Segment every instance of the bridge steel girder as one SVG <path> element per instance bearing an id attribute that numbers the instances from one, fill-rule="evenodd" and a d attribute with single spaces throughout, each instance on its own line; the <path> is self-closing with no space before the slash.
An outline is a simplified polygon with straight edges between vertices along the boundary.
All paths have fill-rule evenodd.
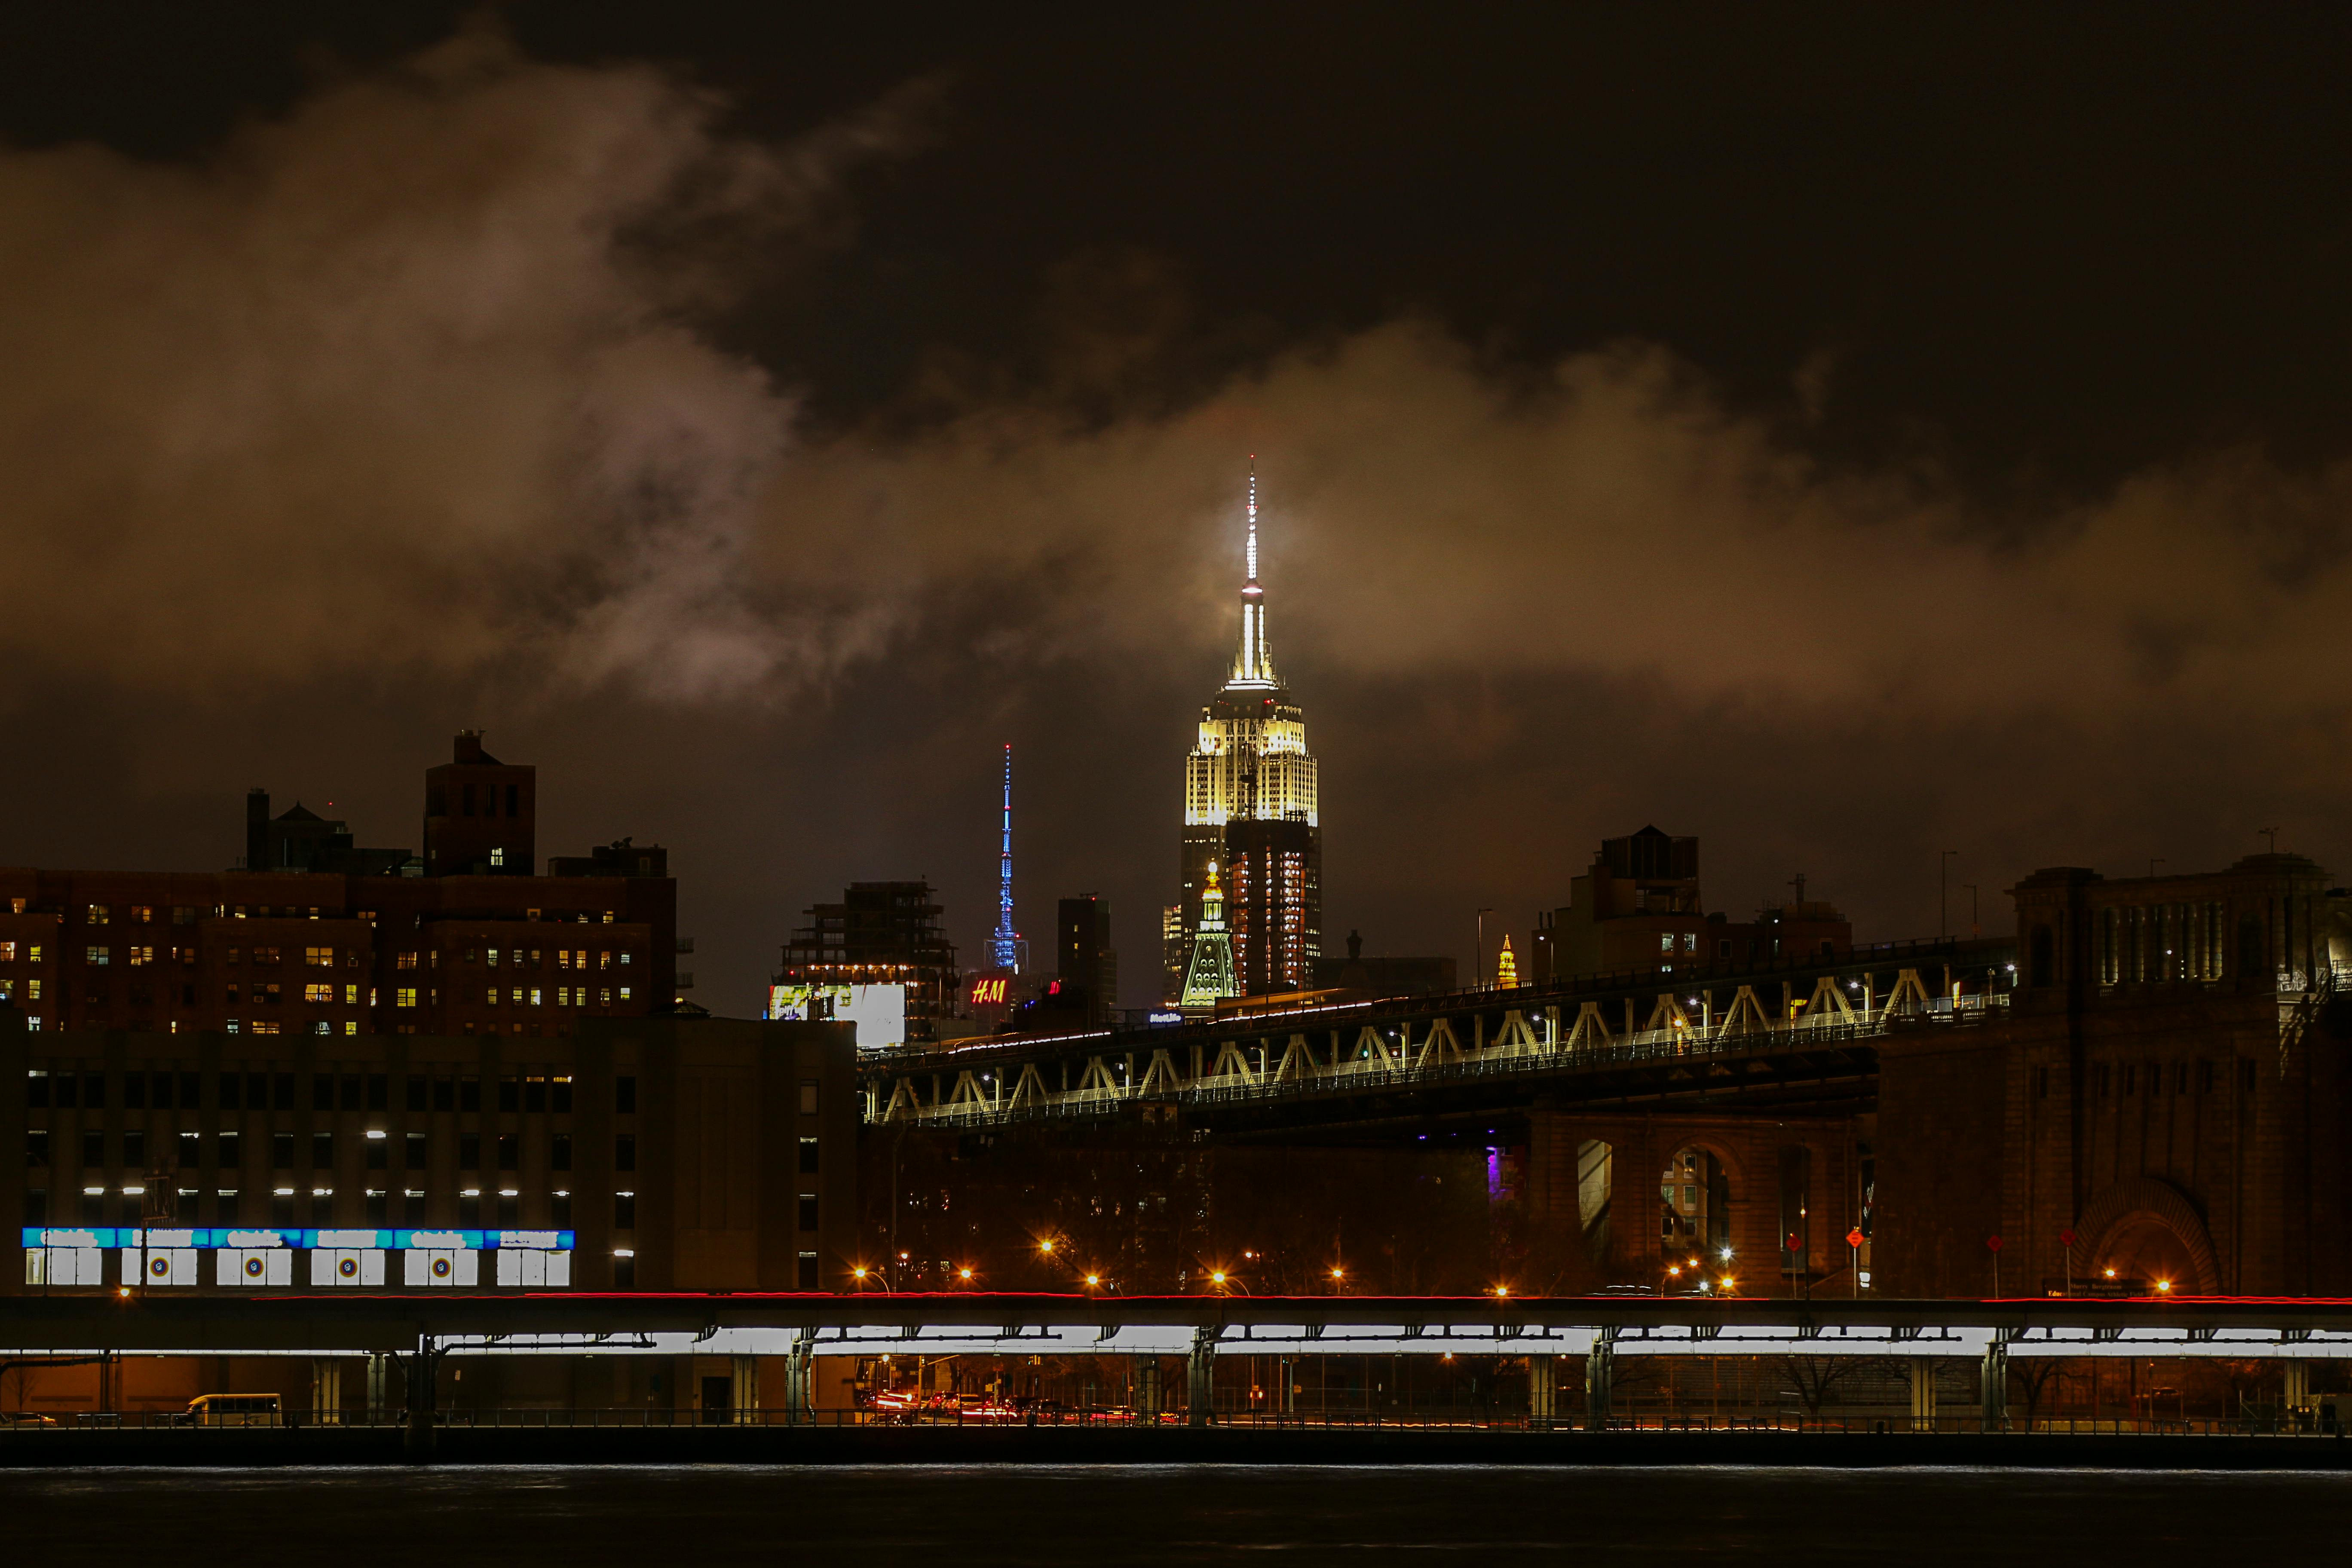
<path id="1" fill-rule="evenodd" d="M 0 1300 L 0 1345 L 14 1354 L 364 1356 L 398 1344 L 423 1369 L 443 1355 L 675 1355 L 821 1357 L 921 1354 L 1185 1356 L 1197 1411 L 1201 1370 L 1214 1354 L 1591 1356 L 1622 1357 L 1787 1355 L 1970 1358 L 2105 1357 L 2352 1361 L 2352 1302 L 2168 1299 L 2141 1301 L 1850 1301 L 1690 1298 L 1091 1298 L 1017 1296 L 725 1296 L 452 1298 L 420 1306 L 403 1300 L 228 1299 L 149 1302 L 62 1298 Z"/>
<path id="2" fill-rule="evenodd" d="M 1837 962 L 1773 965 L 1685 965 L 1549 985 L 1235 1016 L 1209 1024 L 1014 1039 L 879 1056 L 861 1068 L 866 1119 L 949 1128 L 1118 1119 L 1140 1101 L 1181 1108 L 1189 1119 L 1223 1114 L 1234 1102 L 1390 1097 L 1461 1079 L 1516 1079 L 1544 1083 L 1550 1093 L 1609 1095 L 1611 1082 L 1680 1077 L 1671 1093 L 1727 1092 L 1762 1068 L 1769 1092 L 1772 1063 L 1874 1041 L 1904 1027 L 1979 1018 L 2006 1001 L 2014 945 L 1998 939 L 1878 948 Z M 1702 1003 L 1695 1024 L 1685 1000 L 1702 994 L 1727 999 L 1719 1017 Z M 1947 990 L 1955 976 L 1977 988 L 1957 998 Z M 1606 1020 L 1621 1015 L 1628 1029 L 1615 1034 Z M 1670 1092 L 1646 1081 L 1633 1093 Z M 1655 1027 L 1633 1029 L 1635 1016 L 1648 1016 Z"/>

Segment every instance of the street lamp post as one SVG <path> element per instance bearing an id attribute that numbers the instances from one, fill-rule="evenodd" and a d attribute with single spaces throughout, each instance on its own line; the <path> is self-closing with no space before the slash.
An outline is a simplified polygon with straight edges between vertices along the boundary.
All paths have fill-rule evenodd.
<path id="1" fill-rule="evenodd" d="M 1483 935 L 1485 916 L 1493 911 L 1491 908 L 1481 908 L 1476 911 L 1477 935 L 1474 952 L 1474 981 L 1473 989 L 1483 990 L 1488 988 L 1483 964 Z"/>

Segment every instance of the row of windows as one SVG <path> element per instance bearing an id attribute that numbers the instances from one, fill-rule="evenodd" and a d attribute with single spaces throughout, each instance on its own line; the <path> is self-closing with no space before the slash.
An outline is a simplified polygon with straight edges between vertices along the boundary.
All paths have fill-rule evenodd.
<path id="1" fill-rule="evenodd" d="M 144 1133 L 129 1130 L 121 1135 L 119 1165 L 107 1161 L 106 1134 L 92 1131 L 81 1134 L 81 1169 L 145 1169 L 149 1149 Z M 214 1135 L 215 1168 L 230 1172 L 243 1167 L 244 1142 L 240 1132 L 224 1132 Z M 404 1171 L 419 1173 L 430 1168 L 430 1146 L 425 1133 L 407 1133 L 400 1142 Z M 299 1135 L 288 1131 L 257 1135 L 268 1138 L 272 1169 L 291 1172 L 295 1167 Z M 489 1148 L 499 1172 L 518 1172 L 521 1167 L 520 1136 L 493 1133 Z M 202 1134 L 183 1131 L 172 1139 L 180 1171 L 200 1169 L 203 1148 Z M 467 1131 L 457 1136 L 457 1169 L 469 1173 L 482 1170 L 483 1135 Z M 48 1169 L 52 1159 L 52 1133 L 47 1130 L 32 1130 L 26 1134 L 28 1168 Z M 335 1133 L 319 1132 L 310 1135 L 310 1171 L 326 1172 L 335 1168 Z M 548 1170 L 560 1173 L 572 1170 L 573 1145 L 571 1134 L 556 1132 L 548 1140 Z M 619 1133 L 613 1140 L 613 1169 L 632 1173 L 637 1167 L 637 1139 L 633 1133 Z M 381 1135 L 363 1138 L 365 1169 L 387 1171 L 394 1141 Z M 821 1170 L 819 1140 L 806 1135 L 798 1140 L 797 1172 L 814 1175 Z"/>
<path id="2" fill-rule="evenodd" d="M 618 1002 L 625 1004 L 633 1000 L 634 987 L 628 985 L 593 988 L 583 986 L 553 988 L 553 1005 L 560 1006 L 612 1005 L 617 990 Z M 548 988 L 535 986 L 502 988 L 491 985 L 483 992 L 485 1005 L 499 1006 L 503 995 L 510 1006 L 540 1006 L 547 1005 Z M 397 1008 L 418 1008 L 423 992 L 418 987 L 396 987 L 394 1005 Z M 427 1000 L 437 1004 L 437 990 L 432 990 Z"/>
<path id="3" fill-rule="evenodd" d="M 31 1070 L 26 1079 L 26 1103 L 29 1109 L 104 1109 L 110 1101 L 110 1085 L 124 1110 L 202 1110 L 205 1074 L 191 1071 Z M 380 1072 L 318 1072 L 308 1075 L 310 1109 L 320 1111 L 384 1111 L 390 1109 L 395 1076 Z M 288 1071 L 223 1071 L 214 1075 L 214 1107 L 219 1110 L 297 1110 L 300 1075 Z M 483 1110 L 483 1079 L 477 1074 L 397 1074 L 400 1097 L 407 1112 Z M 497 1111 L 571 1113 L 574 1100 L 574 1079 L 569 1075 L 522 1073 L 490 1079 Z M 614 1077 L 613 1110 L 617 1114 L 633 1115 L 637 1110 L 637 1079 L 633 1073 Z M 819 1110 L 819 1080 L 803 1078 L 797 1085 L 798 1112 L 812 1116 Z"/>
<path id="4" fill-rule="evenodd" d="M 591 968 L 591 950 L 530 950 L 490 948 L 464 950 L 466 963 L 486 963 L 487 967 L 500 967 L 503 953 L 506 967 L 537 969 L 547 967 L 543 962 L 547 951 L 551 951 L 555 969 L 586 971 Z M 631 950 L 596 950 L 593 954 L 595 969 L 610 969 L 615 965 L 631 966 L 635 959 Z M 403 967 L 415 967 L 413 953 L 403 953 Z"/>
<path id="5" fill-rule="evenodd" d="M 299 1074 L 284 1071 L 224 1072 L 215 1075 L 215 1107 L 221 1110 L 297 1110 Z M 200 1109 L 205 1075 L 191 1071 L 131 1071 L 119 1074 L 117 1094 L 125 1109 Z M 110 1074 L 100 1069 L 79 1071 L 34 1068 L 26 1076 L 26 1105 L 33 1108 L 104 1108 L 108 1103 Z M 388 1110 L 394 1080 L 388 1073 L 320 1073 L 310 1074 L 309 1104 L 314 1110 Z M 478 1075 L 399 1074 L 406 1110 L 480 1110 L 483 1107 L 482 1079 Z M 491 1079 L 498 1110 L 570 1112 L 573 1107 L 573 1079 L 568 1075 L 518 1074 Z M 636 1088 L 633 1074 L 614 1079 L 614 1110 L 626 1115 L 635 1110 Z"/>
<path id="6" fill-rule="evenodd" d="M 253 906 L 216 904 L 208 908 L 212 918 L 269 918 L 320 920 L 323 911 L 320 906 Z M 611 924 L 616 920 L 614 910 L 558 912 L 551 916 L 539 909 L 529 909 L 524 916 L 527 920 L 587 923 L 601 919 L 603 923 Z M 205 906 L 170 906 L 170 924 L 194 925 L 208 912 Z M 105 925 L 111 923 L 111 906 L 91 902 L 84 906 L 84 924 Z M 154 924 L 159 906 L 135 905 L 125 907 L 128 923 Z M 325 918 L 375 921 L 378 911 L 363 910 L 345 915 L 334 910 L 325 910 Z M 13 896 L 9 900 L 9 913 L 27 913 L 28 899 Z"/>
<path id="7" fill-rule="evenodd" d="M 157 1141 L 175 1144 L 178 1169 L 194 1170 L 202 1161 L 203 1134 L 182 1131 Z M 150 1149 L 145 1132 L 128 1129 L 120 1135 L 121 1168 L 144 1169 Z M 216 1166 L 231 1169 L 241 1166 L 245 1142 L 240 1131 L 223 1131 L 213 1137 Z M 81 1168 L 100 1170 L 117 1163 L 107 1160 L 107 1135 L 99 1130 L 81 1132 Z M 278 1131 L 255 1135 L 268 1140 L 274 1169 L 293 1169 L 299 1134 Z M 429 1168 L 428 1134 L 411 1131 L 400 1140 L 404 1170 L 420 1171 Z M 520 1136 L 509 1133 L 489 1135 L 498 1171 L 520 1169 Z M 465 1172 L 482 1169 L 484 1136 L 473 1131 L 457 1133 L 457 1167 Z M 51 1163 L 52 1131 L 37 1128 L 26 1132 L 27 1165 L 42 1169 Z M 378 1133 L 362 1138 L 366 1169 L 387 1170 L 394 1140 Z M 335 1164 L 336 1133 L 322 1131 L 310 1134 L 310 1169 L 331 1170 Z M 549 1137 L 548 1169 L 565 1173 L 572 1169 L 572 1136 L 560 1131 Z M 615 1138 L 615 1168 L 635 1169 L 635 1136 L 622 1133 Z"/>
<path id="8" fill-rule="evenodd" d="M 285 951 L 277 946 L 229 947 L 225 952 L 226 964 L 242 965 L 249 952 L 250 962 L 255 966 L 277 966 L 285 962 Z M 307 968 L 335 968 L 338 950 L 329 945 L 300 948 L 299 962 Z M 127 946 L 121 949 L 127 967 L 142 967 L 156 963 L 157 949 L 152 946 Z M 110 967 L 116 949 L 110 946 L 91 945 L 85 946 L 85 964 L 93 967 Z M 163 950 L 170 961 L 184 964 L 196 963 L 200 950 L 194 947 L 173 947 Z M 359 967 L 362 955 L 357 950 L 342 950 L 342 967 Z M 11 958 L 14 943 L 0 943 L 0 959 Z M 38 962 L 42 954 L 38 945 L 28 944 L 30 961 Z"/>
<path id="9" fill-rule="evenodd" d="M 307 1217 L 317 1221 L 332 1209 L 335 1189 L 324 1186 L 307 1189 L 281 1186 L 257 1192 L 224 1187 L 208 1194 L 199 1189 L 178 1187 L 172 1217 L 183 1224 L 264 1224 L 288 1228 L 301 1223 L 297 1205 L 305 1195 L 311 1201 Z M 132 1184 L 111 1193 L 102 1186 L 85 1187 L 78 1194 L 58 1194 L 54 1202 L 46 1188 L 26 1189 L 23 1222 L 35 1227 L 64 1222 L 69 1215 L 81 1225 L 142 1226 L 159 1222 L 150 1212 L 145 1187 Z M 503 1229 L 526 1224 L 524 1196 L 519 1188 L 470 1188 L 458 1192 L 452 1205 L 457 1226 L 477 1228 L 487 1220 Z M 391 1224 L 396 1216 L 412 1222 L 425 1220 L 433 1203 L 424 1189 L 363 1188 L 361 1217 L 373 1226 Z M 573 1194 L 562 1188 L 546 1194 L 535 1215 L 555 1228 L 568 1228 L 575 1223 Z M 614 1194 L 614 1227 L 624 1232 L 635 1228 L 635 1194 Z M 814 1230 L 814 1196 L 803 1194 L 800 1211 L 803 1229 Z"/>

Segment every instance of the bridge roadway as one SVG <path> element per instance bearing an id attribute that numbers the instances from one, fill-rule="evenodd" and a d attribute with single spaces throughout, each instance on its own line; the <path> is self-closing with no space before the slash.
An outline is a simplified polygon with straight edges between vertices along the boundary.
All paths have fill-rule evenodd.
<path id="1" fill-rule="evenodd" d="M 992 1038 L 930 1051 L 889 1053 L 861 1064 L 862 1113 L 868 1122 L 963 1129 L 1038 1122 L 1084 1123 L 1181 1111 L 1187 1125 L 1234 1134 L 1489 1113 L 1548 1100 L 1553 1103 L 1792 1111 L 1861 1107 L 1875 1097 L 1876 1044 L 1898 1029 L 1971 1025 L 2004 1014 L 2014 976 L 2012 942 L 1977 940 L 1877 945 L 1832 963 L 1664 966 L 1655 973 L 1594 976 L 1543 986 L 1236 1014 L 1182 1026 Z"/>
<path id="2" fill-rule="evenodd" d="M 1107 1297 L 964 1294 L 348 1295 L 245 1298 L 19 1297 L 0 1299 L 0 1354 L 13 1357 L 222 1355 L 315 1357 L 397 1354 L 735 1356 L 1348 1355 L 1887 1356 L 2134 1357 L 2352 1359 L 2352 1300 L 2173 1298 L 2126 1300 L 2026 1298 L 1979 1301 L 1706 1298 Z"/>

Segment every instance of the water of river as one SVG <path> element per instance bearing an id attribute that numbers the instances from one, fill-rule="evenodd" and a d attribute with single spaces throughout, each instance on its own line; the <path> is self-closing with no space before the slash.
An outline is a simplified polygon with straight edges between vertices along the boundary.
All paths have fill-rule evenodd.
<path id="1" fill-rule="evenodd" d="M 189 1564 L 545 1563 L 566 1568 L 687 1568 L 705 1563 L 1193 1563 L 1214 1552 L 1273 1552 L 1289 1563 L 1381 1556 L 1496 1560 L 1504 1554 L 1554 1553 L 1617 1563 L 1706 1555 L 1742 1563 L 2189 1564 L 2225 1561 L 2334 1562 L 2352 1544 L 2352 1476 L 2276 1473 L 2043 1471 L 1923 1468 L 1853 1472 L 1754 1468 L 1587 1469 L 1497 1467 L 771 1467 L 0 1471 L 0 1511 L 16 1562 Z"/>

